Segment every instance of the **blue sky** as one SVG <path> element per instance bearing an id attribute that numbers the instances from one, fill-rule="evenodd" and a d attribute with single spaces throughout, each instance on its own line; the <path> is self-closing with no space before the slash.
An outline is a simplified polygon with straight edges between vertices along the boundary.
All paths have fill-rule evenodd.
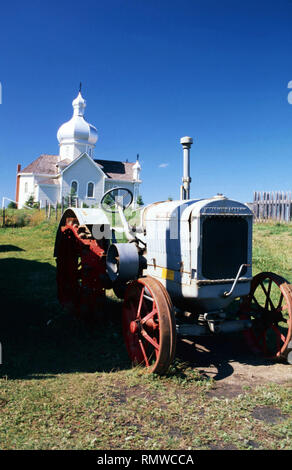
<path id="1" fill-rule="evenodd" d="M 16 164 L 21 163 L 23 168 L 42 153 L 58 154 L 57 129 L 72 113 L 71 103 L 77 94 L 80 80 L 83 85 L 83 95 L 87 101 L 86 119 L 97 127 L 99 135 L 95 153 L 96 158 L 134 161 L 138 152 L 142 165 L 142 194 L 145 204 L 171 196 L 178 199 L 182 173 L 182 149 L 178 139 L 189 134 L 194 140 L 191 155 L 191 197 L 206 197 L 222 192 L 231 198 L 250 202 L 254 190 L 292 190 L 292 105 L 288 103 L 288 84 L 292 79 L 292 0 L 241 1 L 233 0 L 134 0 L 30 1 L 2 2 L 0 22 L 0 80 L 2 84 L 2 103 L 0 107 L 0 196 L 14 197 Z"/>

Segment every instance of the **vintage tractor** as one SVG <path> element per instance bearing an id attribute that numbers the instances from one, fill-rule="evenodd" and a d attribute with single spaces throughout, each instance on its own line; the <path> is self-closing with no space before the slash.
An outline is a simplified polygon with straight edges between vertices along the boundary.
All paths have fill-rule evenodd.
<path id="1" fill-rule="evenodd" d="M 267 357 L 292 363 L 292 286 L 282 277 L 270 272 L 264 272 L 252 277 L 252 211 L 245 205 L 220 195 L 207 199 L 189 199 L 189 156 L 185 154 L 185 171 L 181 190 L 182 200 L 176 201 L 156 202 L 145 207 L 141 212 L 140 226 L 129 226 L 124 211 L 132 202 L 132 193 L 126 188 L 114 188 L 104 195 L 99 209 L 67 209 L 62 216 L 57 234 L 55 248 L 59 302 L 80 317 L 86 317 L 102 307 L 106 289 L 113 289 L 117 296 L 123 299 L 122 316 L 123 334 L 129 356 L 133 363 L 145 366 L 148 371 L 163 374 L 167 371 L 175 355 L 177 335 L 184 337 L 196 337 L 210 335 L 243 333 L 249 346 L 256 352 L 261 352 Z M 110 215 L 118 213 L 124 227 L 113 227 Z M 185 147 L 190 141 L 185 138 Z"/>

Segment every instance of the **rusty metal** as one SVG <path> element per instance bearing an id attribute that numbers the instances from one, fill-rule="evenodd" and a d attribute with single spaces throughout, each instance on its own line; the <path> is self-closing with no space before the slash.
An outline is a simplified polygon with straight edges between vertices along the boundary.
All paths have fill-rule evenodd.
<path id="1" fill-rule="evenodd" d="M 270 272 L 263 272 L 256 275 L 252 280 L 250 293 L 243 302 L 241 308 L 241 319 L 250 318 L 252 321 L 252 328 L 244 332 L 245 339 L 252 350 L 256 352 L 262 352 L 266 356 L 273 359 L 286 359 L 289 350 L 288 346 L 291 340 L 292 332 L 292 286 L 282 277 Z M 279 290 L 277 304 L 272 297 L 272 288 L 274 284 Z M 261 295 L 261 300 L 258 296 Z"/>
<path id="2" fill-rule="evenodd" d="M 166 372 L 175 355 L 176 337 L 175 319 L 171 300 L 167 292 L 160 282 L 153 278 L 146 276 L 130 283 L 126 289 L 123 307 L 123 333 L 127 349 L 129 356 L 133 363 L 142 365 L 147 367 L 148 371 L 153 373 L 162 374 Z"/>
<path id="3" fill-rule="evenodd" d="M 107 246 L 104 240 L 98 241 L 94 239 L 87 228 L 83 226 L 79 226 L 77 219 L 67 219 L 65 225 L 60 227 L 58 254 L 56 258 L 57 268 L 57 288 L 59 303 L 66 309 L 76 316 L 89 319 L 94 317 L 93 316 L 105 297 L 106 279 L 106 268 L 105 264 L 106 250 Z"/>

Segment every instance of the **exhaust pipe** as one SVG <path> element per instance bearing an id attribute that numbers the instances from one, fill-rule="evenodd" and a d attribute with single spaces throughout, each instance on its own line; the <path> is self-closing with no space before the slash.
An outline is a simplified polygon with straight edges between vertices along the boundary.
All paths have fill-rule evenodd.
<path id="1" fill-rule="evenodd" d="M 193 138 L 186 136 L 180 139 L 180 143 L 182 144 L 183 148 L 183 176 L 182 180 L 183 184 L 181 187 L 181 195 L 180 199 L 185 200 L 190 199 L 190 184 L 191 180 L 190 173 L 190 149 L 193 142 Z"/>

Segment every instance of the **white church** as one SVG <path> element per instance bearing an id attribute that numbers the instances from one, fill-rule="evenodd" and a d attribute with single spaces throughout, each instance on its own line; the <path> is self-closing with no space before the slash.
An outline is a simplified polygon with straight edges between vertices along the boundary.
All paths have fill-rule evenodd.
<path id="1" fill-rule="evenodd" d="M 79 91 L 78 97 L 72 101 L 73 111 L 73 117 L 61 126 L 56 134 L 59 142 L 59 155 L 43 154 L 23 169 L 19 164 L 17 168 L 16 191 L 16 202 L 21 209 L 31 196 L 42 208 L 47 204 L 54 204 L 59 203 L 73 193 L 78 200 L 79 207 L 85 206 L 90 207 L 98 205 L 104 193 L 111 188 L 123 186 L 131 190 L 134 196 L 134 206 L 139 194 L 139 187 L 141 183 L 140 176 L 141 167 L 138 160 L 134 163 L 118 161 L 94 159 L 95 146 L 98 139 L 97 129 L 86 121 L 84 117 L 86 102 Z"/>

